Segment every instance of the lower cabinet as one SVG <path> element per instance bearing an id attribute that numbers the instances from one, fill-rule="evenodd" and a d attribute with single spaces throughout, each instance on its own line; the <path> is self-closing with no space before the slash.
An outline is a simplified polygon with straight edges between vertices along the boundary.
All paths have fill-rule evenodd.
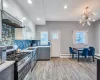
<path id="1" fill-rule="evenodd" d="M 14 64 L 10 66 L 1 72 L 0 73 L 0 80 L 14 80 Z"/>
<path id="2" fill-rule="evenodd" d="M 4 80 L 14 80 L 14 75 L 13 74 L 15 73 L 9 73 L 11 74 L 7 76 Z"/>
<path id="3" fill-rule="evenodd" d="M 36 54 L 37 50 L 38 49 L 35 49 L 32 55 L 31 64 L 31 71 L 32 71 L 37 61 L 37 52 Z"/>
<path id="4" fill-rule="evenodd" d="M 37 60 L 43 59 L 41 58 L 42 56 L 42 48 L 40 47 L 38 48 L 37 49 Z"/>
<path id="5" fill-rule="evenodd" d="M 38 50 L 38 54 L 37 52 L 38 56 L 37 54 L 38 60 L 50 60 L 50 47 L 39 47 Z"/>
<path id="6" fill-rule="evenodd" d="M 50 47 L 39 47 L 35 49 L 33 55 L 32 54 L 31 65 L 31 71 L 32 71 L 38 59 L 39 60 L 50 60 Z"/>
<path id="7" fill-rule="evenodd" d="M 31 72 L 33 70 L 34 64 L 34 57 L 32 57 L 31 62 Z"/>

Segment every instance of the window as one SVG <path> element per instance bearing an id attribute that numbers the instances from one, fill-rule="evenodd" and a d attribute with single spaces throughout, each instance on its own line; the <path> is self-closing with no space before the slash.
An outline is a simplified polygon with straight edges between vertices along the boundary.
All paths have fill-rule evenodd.
<path id="1" fill-rule="evenodd" d="M 73 43 L 76 44 L 88 44 L 88 34 L 87 33 L 89 32 L 85 31 L 73 31 Z"/>
<path id="2" fill-rule="evenodd" d="M 52 33 L 52 39 L 55 39 L 53 40 L 58 39 L 58 33 Z"/>
<path id="3" fill-rule="evenodd" d="M 40 44 L 43 45 L 48 45 L 48 32 L 44 31 L 46 32 L 41 32 L 41 33 L 40 36 L 41 34 L 41 39 Z"/>
<path id="4" fill-rule="evenodd" d="M 83 32 L 76 32 L 76 43 L 85 43 L 85 33 Z"/>

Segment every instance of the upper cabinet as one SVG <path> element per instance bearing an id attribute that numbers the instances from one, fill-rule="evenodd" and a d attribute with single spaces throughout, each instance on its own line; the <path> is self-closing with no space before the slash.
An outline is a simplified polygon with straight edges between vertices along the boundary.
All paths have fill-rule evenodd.
<path id="1" fill-rule="evenodd" d="M 29 39 L 34 40 L 35 38 L 35 26 L 32 22 L 28 22 L 25 27 L 24 29 L 23 27 L 23 38 L 25 39 Z"/>

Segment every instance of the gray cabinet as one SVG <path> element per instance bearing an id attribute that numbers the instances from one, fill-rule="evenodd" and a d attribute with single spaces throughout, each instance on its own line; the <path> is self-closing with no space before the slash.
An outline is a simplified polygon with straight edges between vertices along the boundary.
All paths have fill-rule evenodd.
<path id="1" fill-rule="evenodd" d="M 40 60 L 42 56 L 42 49 L 43 48 L 39 47 L 37 53 L 37 59 Z"/>
<path id="2" fill-rule="evenodd" d="M 42 59 L 46 59 L 46 60 L 50 59 L 50 48 L 48 47 L 43 47 L 42 50 Z"/>
<path id="3" fill-rule="evenodd" d="M 14 80 L 14 75 L 13 74 L 15 73 L 9 73 L 11 74 L 7 76 L 4 80 Z"/>
<path id="4" fill-rule="evenodd" d="M 14 80 L 14 64 L 10 66 L 6 69 L 1 72 L 0 73 L 0 80 Z"/>
<path id="5" fill-rule="evenodd" d="M 32 55 L 31 64 L 31 71 L 32 71 L 35 63 L 34 62 L 34 57 Z"/>
<path id="6" fill-rule="evenodd" d="M 31 69 L 32 71 L 37 61 L 37 49 L 34 49 L 32 56 L 31 63 Z"/>
<path id="7" fill-rule="evenodd" d="M 38 54 L 37 52 L 38 56 L 37 54 L 38 60 L 49 60 L 50 58 L 50 47 L 39 47 L 38 50 Z"/>

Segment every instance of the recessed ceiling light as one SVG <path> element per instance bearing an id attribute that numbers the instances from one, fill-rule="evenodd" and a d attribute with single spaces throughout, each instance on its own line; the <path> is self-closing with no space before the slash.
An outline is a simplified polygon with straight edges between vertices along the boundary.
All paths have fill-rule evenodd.
<path id="1" fill-rule="evenodd" d="M 37 18 L 37 20 L 40 20 L 40 18 Z"/>
<path id="2" fill-rule="evenodd" d="M 28 3 L 31 4 L 32 4 L 32 0 L 28 0 Z"/>
<path id="3" fill-rule="evenodd" d="M 65 4 L 64 9 L 67 9 L 67 5 L 66 6 Z"/>
<path id="4" fill-rule="evenodd" d="M 26 20 L 25 16 L 23 19 L 24 20 Z"/>

